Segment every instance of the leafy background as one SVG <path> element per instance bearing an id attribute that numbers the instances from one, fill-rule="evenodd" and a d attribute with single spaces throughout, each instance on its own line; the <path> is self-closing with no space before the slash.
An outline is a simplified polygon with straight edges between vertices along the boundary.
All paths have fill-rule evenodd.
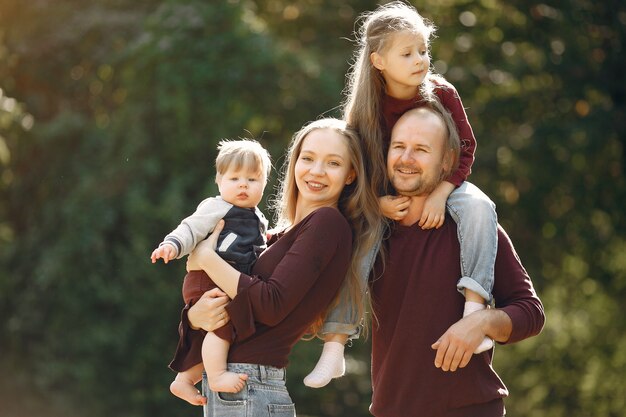
<path id="1" fill-rule="evenodd" d="M 323 114 L 336 115 L 354 44 L 354 20 L 361 12 L 375 9 L 377 1 L 283 0 L 233 0 L 214 2 L 195 0 L 28 0 L 2 0 L 0 7 L 0 417 L 61 416 L 144 416 L 199 415 L 200 411 L 172 397 L 167 388 L 173 375 L 166 367 L 175 346 L 184 262 L 154 266 L 147 257 L 157 242 L 206 195 L 214 194 L 213 163 L 218 139 L 242 136 L 258 138 L 270 150 L 278 168 L 290 137 L 302 124 Z M 412 3 L 440 28 L 432 46 L 433 64 L 461 93 L 479 144 L 472 180 L 497 201 L 500 222 L 506 227 L 545 304 L 548 320 L 542 335 L 522 343 L 497 349 L 494 365 L 513 394 L 506 402 L 510 416 L 622 417 L 626 406 L 626 323 L 626 218 L 625 153 L 626 131 L 626 6 L 620 0 L 590 1 L 417 0 Z M 292 355 L 288 384 L 301 416 L 368 416 L 369 394 L 369 342 L 360 340 L 348 350 L 348 375 L 319 390 L 305 389 L 300 380 L 311 369 L 322 347 L 318 341 L 300 343 Z"/>

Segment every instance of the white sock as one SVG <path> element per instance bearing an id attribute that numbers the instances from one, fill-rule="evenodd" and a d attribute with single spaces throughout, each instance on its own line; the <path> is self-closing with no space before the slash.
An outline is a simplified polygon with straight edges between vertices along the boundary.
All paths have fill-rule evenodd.
<path id="1" fill-rule="evenodd" d="M 325 386 L 333 379 L 341 376 L 345 373 L 344 346 L 342 343 L 334 342 L 326 342 L 323 347 L 323 351 L 318 362 L 312 372 L 304 378 L 304 385 L 314 388 L 319 388 Z"/>
<path id="2" fill-rule="evenodd" d="M 485 304 L 477 302 L 471 301 L 466 301 L 464 307 L 463 317 L 465 317 L 472 313 L 476 311 L 484 310 L 486 308 Z"/>
<path id="3" fill-rule="evenodd" d="M 477 311 L 485 309 L 486 307 L 484 304 L 476 302 L 470 301 L 466 301 L 464 307 L 463 318 L 470 314 Z M 473 353 L 478 354 L 490 349 L 494 346 L 493 340 L 486 336 L 483 340 Z"/>

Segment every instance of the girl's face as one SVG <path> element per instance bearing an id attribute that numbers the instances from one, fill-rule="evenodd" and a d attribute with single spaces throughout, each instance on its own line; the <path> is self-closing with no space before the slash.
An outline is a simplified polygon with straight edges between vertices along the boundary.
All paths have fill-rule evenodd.
<path id="1" fill-rule="evenodd" d="M 430 65 L 428 46 L 422 36 L 408 31 L 402 31 L 390 36 L 390 46 L 382 53 L 372 52 L 370 59 L 375 68 L 381 71 L 386 83 L 387 94 L 398 99 L 406 99 L 413 98 L 428 72 Z"/>
<path id="2" fill-rule="evenodd" d="M 316 208 L 327 206 L 336 207 L 341 193 L 345 185 L 352 183 L 356 176 L 351 164 L 350 153 L 344 136 L 332 129 L 314 129 L 304 139 L 294 169 L 295 180 L 298 191 L 298 199 L 297 204 L 302 207 Z"/>

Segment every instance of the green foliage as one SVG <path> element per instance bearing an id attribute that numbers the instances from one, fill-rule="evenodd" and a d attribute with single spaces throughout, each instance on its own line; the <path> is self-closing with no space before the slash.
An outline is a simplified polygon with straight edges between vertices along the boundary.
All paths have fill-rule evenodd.
<path id="1" fill-rule="evenodd" d="M 153 416 L 200 412 L 172 397 L 166 389 L 173 374 L 165 367 L 175 346 L 183 263 L 152 265 L 147 257 L 155 244 L 205 196 L 217 192 L 213 184 L 215 145 L 220 138 L 243 136 L 261 138 L 279 167 L 289 136 L 305 122 L 325 112 L 335 115 L 352 51 L 354 20 L 360 12 L 376 8 L 376 1 L 290 1 L 274 0 L 209 2 L 197 0 L 5 1 L 0 6 L 0 372 L 0 402 L 5 416 L 46 414 L 54 416 L 110 415 Z M 626 99 L 623 52 L 626 28 L 626 8 L 618 1 L 557 0 L 545 4 L 525 1 L 421 0 L 414 4 L 439 27 L 432 49 L 434 67 L 459 89 L 479 143 L 472 180 L 496 200 L 500 221 L 505 225 L 547 308 L 547 325 L 541 336 L 516 345 L 496 348 L 495 366 L 512 393 L 506 404 L 510 415 L 555 416 L 617 416 L 623 414 L 626 364 L 626 328 L 622 301 L 626 294 L 625 183 Z M 358 340 L 348 351 L 349 375 L 318 391 L 302 387 L 301 381 L 322 351 L 320 342 L 300 343 L 292 355 L 288 383 L 300 415 L 369 415 L 369 343 Z"/>

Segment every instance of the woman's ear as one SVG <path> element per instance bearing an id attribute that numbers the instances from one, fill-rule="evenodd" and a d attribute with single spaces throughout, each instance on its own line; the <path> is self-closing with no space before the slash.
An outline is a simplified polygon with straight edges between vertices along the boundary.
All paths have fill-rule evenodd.
<path id="1" fill-rule="evenodd" d="M 377 69 L 381 71 L 384 70 L 384 60 L 382 56 L 378 53 L 374 52 L 370 54 L 370 60 L 373 66 Z"/>
<path id="2" fill-rule="evenodd" d="M 346 179 L 345 185 L 349 185 L 353 183 L 356 178 L 356 173 L 354 169 L 352 169 L 348 175 Z"/>

